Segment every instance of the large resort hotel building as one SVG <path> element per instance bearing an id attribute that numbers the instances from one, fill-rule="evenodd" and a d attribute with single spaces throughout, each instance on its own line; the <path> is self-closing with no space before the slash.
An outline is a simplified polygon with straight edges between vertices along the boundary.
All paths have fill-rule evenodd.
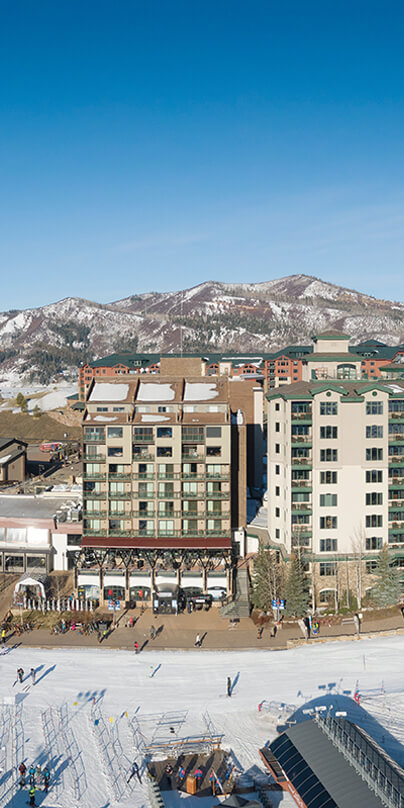
<path id="1" fill-rule="evenodd" d="M 268 531 L 271 545 L 280 548 L 287 557 L 301 547 L 311 561 L 311 572 L 319 600 L 325 602 L 336 588 L 339 562 L 357 561 L 359 553 L 368 574 L 372 572 L 378 550 L 387 543 L 396 566 L 404 568 L 404 380 L 371 381 L 326 380 L 301 382 L 268 393 Z"/>
<path id="2" fill-rule="evenodd" d="M 261 486 L 263 390 L 253 380 L 243 381 L 224 378 L 138 376 L 131 378 L 92 382 L 87 395 L 83 421 L 83 498 L 84 504 L 81 567 L 79 562 L 77 583 L 88 590 L 93 583 L 95 596 L 121 598 L 127 601 L 146 597 L 163 586 L 195 586 L 205 592 L 209 586 L 218 585 L 230 593 L 235 559 L 244 552 L 247 486 Z"/>

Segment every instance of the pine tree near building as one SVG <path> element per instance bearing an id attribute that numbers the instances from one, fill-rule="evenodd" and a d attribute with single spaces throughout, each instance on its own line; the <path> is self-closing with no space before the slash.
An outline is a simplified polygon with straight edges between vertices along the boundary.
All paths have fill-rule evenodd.
<path id="1" fill-rule="evenodd" d="M 281 565 L 277 560 L 277 551 L 271 549 L 260 543 L 259 549 L 254 562 L 254 570 L 252 599 L 254 606 L 265 611 L 270 611 L 272 608 L 272 600 L 282 596 L 282 569 Z"/>
<path id="2" fill-rule="evenodd" d="M 391 557 L 388 546 L 385 544 L 380 551 L 374 573 L 379 578 L 372 590 L 371 595 L 372 599 L 376 605 L 383 607 L 395 604 L 399 598 L 400 592 L 399 572 L 397 568 L 391 565 Z"/>
<path id="3" fill-rule="evenodd" d="M 291 555 L 288 567 L 288 571 L 285 588 L 285 614 L 288 616 L 294 616 L 301 617 L 306 614 L 310 604 L 309 580 L 304 570 L 304 560 L 301 552 L 297 551 Z"/>

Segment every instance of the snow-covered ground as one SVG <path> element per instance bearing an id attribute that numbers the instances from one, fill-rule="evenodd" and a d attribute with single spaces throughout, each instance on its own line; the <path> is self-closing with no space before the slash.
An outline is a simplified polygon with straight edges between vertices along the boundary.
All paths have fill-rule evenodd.
<path id="1" fill-rule="evenodd" d="M 176 723 L 178 738 L 204 730 L 207 710 L 217 732 L 224 733 L 224 747 L 232 750 L 236 765 L 243 770 L 256 772 L 262 769 L 258 749 L 274 737 L 282 710 L 276 705 L 286 701 L 285 718 L 291 712 L 298 721 L 308 717 L 302 712 L 309 705 L 333 705 L 334 710 L 348 710 L 348 716 L 360 724 L 402 765 L 404 761 L 404 687 L 402 673 L 404 638 L 393 638 L 332 643 L 278 652 L 265 651 L 225 652 L 192 651 L 188 652 L 145 652 L 137 656 L 127 651 L 97 649 L 55 650 L 15 648 L 0 657 L 0 707 L 3 712 L 0 726 L 0 807 L 20 808 L 26 804 L 27 794 L 16 792 L 10 767 L 23 761 L 52 767 L 52 786 L 48 795 L 38 794 L 39 805 L 66 808 L 130 808 L 140 808 L 147 805 L 146 785 L 126 781 L 133 759 L 142 765 L 142 757 L 134 743 L 134 729 L 138 727 L 147 740 L 153 738 L 161 712 L 177 712 Z M 28 673 L 32 666 L 37 670 L 37 684 L 33 688 L 28 677 L 22 685 L 14 683 L 19 665 Z M 225 696 L 227 675 L 234 682 L 232 698 Z M 352 696 L 357 686 L 361 694 L 361 708 L 353 702 Z"/>
<path id="2" fill-rule="evenodd" d="M 77 393 L 77 385 L 66 381 L 63 381 L 58 383 L 45 386 L 41 385 L 33 385 L 12 386 L 0 383 L 0 393 L 4 401 L 0 406 L 0 410 L 12 410 L 16 412 L 20 412 L 19 408 L 15 409 L 9 402 L 10 399 L 15 399 L 20 391 L 27 398 L 29 411 L 33 411 L 34 407 L 37 406 L 43 411 L 47 411 L 60 408 L 66 406 L 68 396 Z M 40 394 L 39 398 L 29 398 L 33 395 L 37 395 Z"/>

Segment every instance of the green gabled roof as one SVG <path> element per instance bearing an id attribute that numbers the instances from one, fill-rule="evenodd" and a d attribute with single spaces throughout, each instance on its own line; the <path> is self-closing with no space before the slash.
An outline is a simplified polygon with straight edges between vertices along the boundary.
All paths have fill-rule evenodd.
<path id="1" fill-rule="evenodd" d="M 315 380 L 304 382 L 297 382 L 280 388 L 276 388 L 266 394 L 266 400 L 281 398 L 285 400 L 291 399 L 300 400 L 311 399 L 317 394 L 328 391 L 333 391 L 338 393 L 342 396 L 341 400 L 345 402 L 354 401 L 358 402 L 363 400 L 363 394 L 373 390 L 379 391 L 387 393 L 391 397 L 404 397 L 404 381 L 403 379 L 402 390 L 392 390 L 388 380 L 370 380 L 366 381 L 356 380 Z"/>
<path id="2" fill-rule="evenodd" d="M 140 363 L 141 366 L 147 366 L 156 362 L 160 361 L 160 354 L 141 354 L 129 352 L 123 352 L 112 354 L 89 363 L 91 367 L 113 367 L 117 365 L 122 364 L 128 367 L 134 367 L 139 366 L 134 363 Z"/>
<path id="3" fill-rule="evenodd" d="M 404 364 L 400 364 L 396 363 L 398 364 L 389 364 L 384 366 L 380 366 L 379 370 L 383 371 L 387 371 L 400 372 L 404 373 Z"/>

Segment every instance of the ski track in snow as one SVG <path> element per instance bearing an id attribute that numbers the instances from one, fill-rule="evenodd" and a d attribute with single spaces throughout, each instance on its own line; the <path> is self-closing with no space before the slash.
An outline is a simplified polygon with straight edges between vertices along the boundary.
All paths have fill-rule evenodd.
<path id="1" fill-rule="evenodd" d="M 133 759 L 142 768 L 141 752 L 135 747 L 133 729 L 136 718 L 148 741 L 156 730 L 159 713 L 168 712 L 186 716 L 177 734 L 181 737 L 202 731 L 207 710 L 217 732 L 224 734 L 223 747 L 232 751 L 236 766 L 241 770 L 263 771 L 258 749 L 276 736 L 278 722 L 289 717 L 283 702 L 296 707 L 298 721 L 307 702 L 333 704 L 335 709 L 348 710 L 348 717 L 362 725 L 389 753 L 404 764 L 404 690 L 402 676 L 404 637 L 380 639 L 330 643 L 278 652 L 259 651 L 213 652 L 147 652 L 136 656 L 128 651 L 96 649 L 14 649 L 0 660 L 0 763 L 0 808 L 21 808 L 26 805 L 27 792 L 15 792 L 16 773 L 9 768 L 22 754 L 27 767 L 32 763 L 51 767 L 51 787 L 48 795 L 40 793 L 40 805 L 46 808 L 146 808 L 148 801 L 145 779 L 141 786 L 135 777 L 127 784 Z M 19 665 L 28 671 L 32 665 L 38 669 L 37 684 L 26 691 L 25 684 L 13 686 L 16 669 Z M 226 696 L 227 675 L 235 682 L 232 698 Z M 357 686 L 361 695 L 361 708 L 351 698 Z M 160 666 L 159 675 L 150 678 L 150 669 Z M 16 695 L 18 703 L 16 709 L 7 702 Z"/>

